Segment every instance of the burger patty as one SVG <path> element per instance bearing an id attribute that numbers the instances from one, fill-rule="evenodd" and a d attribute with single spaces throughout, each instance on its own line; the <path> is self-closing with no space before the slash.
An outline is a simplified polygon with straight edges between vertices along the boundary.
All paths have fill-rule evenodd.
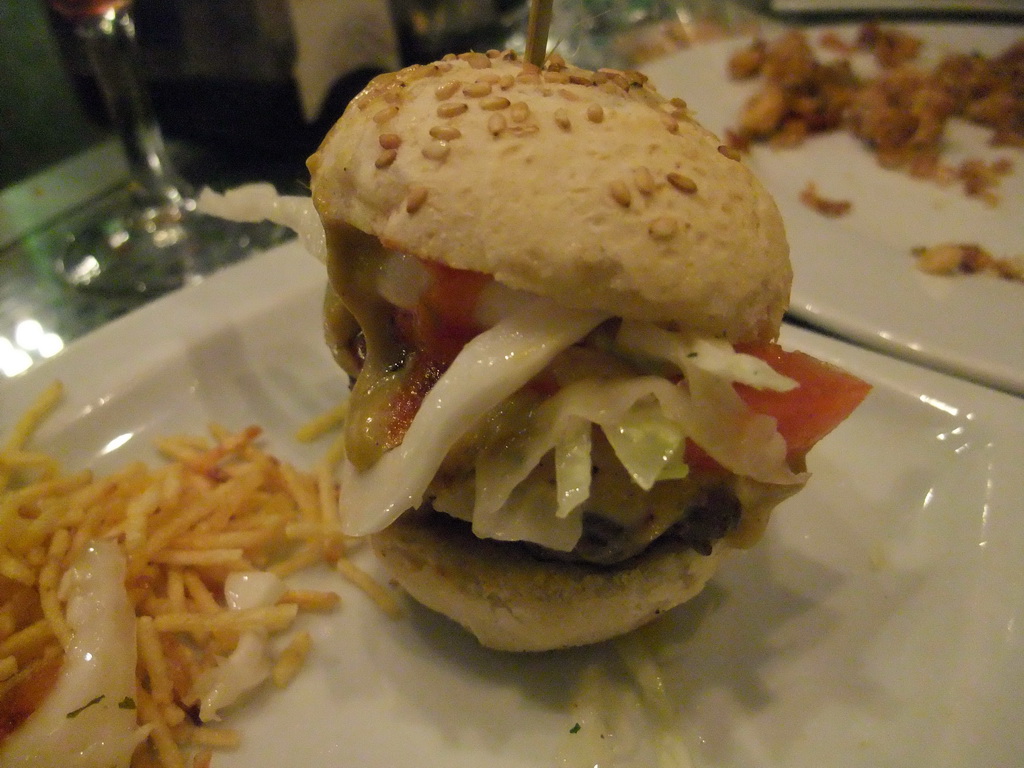
<path id="1" fill-rule="evenodd" d="M 727 487 L 723 485 L 704 489 L 691 499 L 682 516 L 657 538 L 676 541 L 704 556 L 710 555 L 715 543 L 737 528 L 742 515 L 742 508 L 734 493 Z M 629 545 L 633 538 L 627 528 L 614 520 L 595 512 L 586 512 L 583 518 L 583 533 L 579 542 L 568 556 L 569 560 L 606 564 L 620 562 L 636 554 L 635 547 Z"/>
<path id="2" fill-rule="evenodd" d="M 686 546 L 703 555 L 709 554 L 715 542 L 736 530 L 742 518 L 743 507 L 734 490 L 731 474 L 693 471 L 685 478 L 657 482 L 648 490 L 642 489 L 632 480 L 599 428 L 593 431 L 591 490 L 588 498 L 581 504 L 582 536 L 570 551 L 558 551 L 533 543 L 526 543 L 540 558 L 609 566 L 623 562 L 641 553 L 656 540 L 670 540 Z M 472 518 L 474 477 L 471 448 L 465 448 L 456 456 L 451 456 L 450 473 L 438 474 L 428 493 L 428 506 L 433 510 L 469 522 Z M 554 488 L 556 482 L 553 458 L 549 453 L 531 473 L 532 480 Z"/>
<path id="3" fill-rule="evenodd" d="M 605 567 L 618 566 L 638 556 L 655 543 L 666 543 L 691 549 L 700 555 L 709 556 L 715 544 L 738 527 L 742 513 L 741 505 L 732 490 L 723 485 L 702 490 L 690 503 L 680 519 L 659 536 L 638 548 L 636 532 L 629 530 L 618 522 L 595 512 L 585 512 L 583 519 L 583 533 L 576 547 L 570 552 L 555 551 L 530 542 L 500 542 L 503 546 L 520 547 L 536 559 Z M 428 502 L 414 514 L 427 514 L 434 524 L 450 527 L 456 527 L 470 535 L 471 523 L 434 510 Z"/>

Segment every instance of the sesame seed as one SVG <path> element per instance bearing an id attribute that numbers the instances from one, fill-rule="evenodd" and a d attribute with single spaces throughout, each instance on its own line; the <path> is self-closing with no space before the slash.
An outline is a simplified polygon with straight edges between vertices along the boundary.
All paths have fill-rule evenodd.
<path id="1" fill-rule="evenodd" d="M 740 160 L 740 153 L 734 148 L 724 145 L 720 145 L 717 149 L 720 154 L 731 160 L 738 161 Z"/>
<path id="2" fill-rule="evenodd" d="M 484 69 L 492 67 L 491 61 L 486 54 L 475 52 L 469 52 L 471 53 L 462 54 L 458 57 L 468 62 L 471 68 L 476 69 Z"/>
<path id="3" fill-rule="evenodd" d="M 378 156 L 375 162 L 375 167 L 379 169 L 383 169 L 388 167 L 393 164 L 397 156 L 397 150 L 393 149 L 384 149 Z"/>
<path id="4" fill-rule="evenodd" d="M 569 101 L 577 102 L 581 100 L 581 96 L 576 93 L 567 89 L 560 89 L 557 94 L 562 98 Z"/>
<path id="5" fill-rule="evenodd" d="M 510 108 L 510 116 L 513 122 L 524 122 L 529 117 L 530 113 L 529 105 L 525 102 L 514 102 Z"/>
<path id="6" fill-rule="evenodd" d="M 511 73 L 506 73 L 500 77 L 498 83 L 501 90 L 507 90 L 513 86 L 515 82 L 515 78 Z"/>
<path id="7" fill-rule="evenodd" d="M 449 125 L 440 125 L 432 127 L 429 131 L 429 135 L 436 139 L 444 141 L 450 141 L 461 137 L 461 131 L 453 126 Z"/>
<path id="8" fill-rule="evenodd" d="M 609 190 L 612 197 L 618 204 L 624 207 L 629 207 L 631 203 L 631 194 L 628 188 L 624 182 L 620 180 L 613 180 L 609 185 Z"/>
<path id="9" fill-rule="evenodd" d="M 553 115 L 555 123 L 564 130 L 569 130 L 571 127 L 571 121 L 568 112 L 563 108 L 559 108 L 554 111 Z"/>
<path id="10" fill-rule="evenodd" d="M 548 69 L 555 70 L 564 69 L 566 66 L 566 61 L 559 53 L 554 52 L 549 55 L 546 65 Z"/>
<path id="11" fill-rule="evenodd" d="M 601 85 L 607 82 L 609 78 L 607 73 L 598 71 L 591 75 L 592 79 L 594 85 Z"/>
<path id="12" fill-rule="evenodd" d="M 634 170 L 633 177 L 634 183 L 637 188 L 642 194 L 647 195 L 652 194 L 655 190 L 655 181 L 653 176 L 649 170 L 645 167 L 639 167 Z"/>
<path id="13" fill-rule="evenodd" d="M 477 82 L 482 82 L 487 83 L 493 86 L 498 84 L 502 77 L 499 73 L 492 71 L 487 71 L 480 74 L 477 79 Z"/>
<path id="14" fill-rule="evenodd" d="M 516 136 L 522 136 L 531 135 L 540 131 L 539 126 L 535 123 L 528 123 L 524 124 L 520 124 L 508 127 L 509 132 Z"/>
<path id="15" fill-rule="evenodd" d="M 511 104 L 510 100 L 502 96 L 491 96 L 481 100 L 480 105 L 481 109 L 489 111 L 496 111 L 508 108 Z"/>
<path id="16" fill-rule="evenodd" d="M 398 107 L 392 105 L 384 108 L 377 112 L 372 118 L 375 123 L 382 124 L 388 121 L 397 115 L 399 111 Z"/>
<path id="17" fill-rule="evenodd" d="M 596 123 L 599 123 L 603 122 L 604 116 L 604 112 L 603 107 L 599 104 L 593 103 L 588 106 L 586 114 L 589 121 Z"/>
<path id="18" fill-rule="evenodd" d="M 674 134 L 678 132 L 679 125 L 678 120 L 670 115 L 662 115 L 662 121 L 664 125 L 669 132 Z"/>
<path id="19" fill-rule="evenodd" d="M 502 54 L 502 52 L 496 49 L 490 49 L 485 53 L 489 58 L 494 59 L 500 57 Z"/>
<path id="20" fill-rule="evenodd" d="M 538 74 L 541 72 L 541 68 L 531 62 L 524 62 L 522 66 L 522 70 L 524 74 Z"/>
<path id="21" fill-rule="evenodd" d="M 601 71 L 607 75 L 610 82 L 614 83 L 620 90 L 628 90 L 630 83 L 623 73 L 617 70 L 609 69 L 602 69 Z"/>
<path id="22" fill-rule="evenodd" d="M 491 114 L 487 123 L 487 129 L 492 135 L 497 136 L 505 130 L 507 126 L 507 122 L 503 114 L 496 112 Z"/>
<path id="23" fill-rule="evenodd" d="M 574 84 L 581 85 L 591 86 L 595 84 L 595 80 L 590 74 L 582 72 L 572 72 L 570 75 L 570 82 Z"/>
<path id="24" fill-rule="evenodd" d="M 686 110 L 689 108 L 686 101 L 681 98 L 677 97 L 670 98 L 670 104 L 677 109 Z"/>
<path id="25" fill-rule="evenodd" d="M 447 53 L 442 57 L 442 61 L 450 62 L 456 60 L 458 57 L 453 53 Z"/>
<path id="26" fill-rule="evenodd" d="M 529 73 L 521 73 L 516 76 L 516 80 L 525 85 L 532 85 L 540 83 L 540 75 Z"/>
<path id="27" fill-rule="evenodd" d="M 566 84 L 570 82 L 570 78 L 568 73 L 560 70 L 545 70 L 542 75 L 542 79 L 546 82 L 551 83 Z"/>
<path id="28" fill-rule="evenodd" d="M 651 222 L 649 226 L 649 233 L 652 238 L 661 240 L 670 238 L 674 236 L 678 230 L 678 223 L 674 218 L 668 217 L 659 217 Z"/>
<path id="29" fill-rule="evenodd" d="M 437 161 L 442 161 L 446 159 L 450 152 L 450 148 L 447 142 L 436 140 L 423 147 L 422 151 L 423 156 L 429 159 Z"/>
<path id="30" fill-rule="evenodd" d="M 697 185 L 692 178 L 676 172 L 670 172 L 667 176 L 668 182 L 676 189 L 687 194 L 691 194 L 697 192 Z"/>
<path id="31" fill-rule="evenodd" d="M 450 118 L 455 117 L 464 113 L 468 110 L 468 105 L 463 102 L 444 102 L 437 107 L 437 116 L 444 118 Z"/>
<path id="32" fill-rule="evenodd" d="M 383 149 L 390 149 L 397 150 L 401 143 L 401 138 L 398 134 L 392 133 L 385 133 L 380 135 L 378 140 L 380 145 Z"/>
<path id="33" fill-rule="evenodd" d="M 438 100 L 444 101 L 452 97 L 458 90 L 460 85 L 459 81 L 451 80 L 443 83 L 435 88 L 435 95 Z"/>
<path id="34" fill-rule="evenodd" d="M 453 67 L 452 62 L 447 60 L 443 60 L 435 63 L 440 73 L 446 73 L 451 71 Z"/>
<path id="35" fill-rule="evenodd" d="M 489 83 L 483 82 L 475 82 L 467 84 L 463 87 L 462 91 L 465 96 L 473 98 L 481 97 L 489 95 L 492 91 L 492 87 Z"/>
<path id="36" fill-rule="evenodd" d="M 424 187 L 417 186 L 409 188 L 406 204 L 406 209 L 408 213 L 413 214 L 417 212 L 425 203 L 428 196 L 428 190 Z"/>

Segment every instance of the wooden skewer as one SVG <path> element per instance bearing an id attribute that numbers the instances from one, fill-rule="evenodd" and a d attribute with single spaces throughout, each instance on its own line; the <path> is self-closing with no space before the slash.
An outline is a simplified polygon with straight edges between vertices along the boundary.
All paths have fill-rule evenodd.
<path id="1" fill-rule="evenodd" d="M 552 16 L 552 0 L 531 0 L 530 5 L 526 40 L 525 57 L 527 61 L 538 66 L 543 66 L 545 60 L 548 37 Z"/>

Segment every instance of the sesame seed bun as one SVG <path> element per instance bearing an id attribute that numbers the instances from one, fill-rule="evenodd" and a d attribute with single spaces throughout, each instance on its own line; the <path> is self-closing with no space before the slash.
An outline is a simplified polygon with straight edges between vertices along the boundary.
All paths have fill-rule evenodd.
<path id="1" fill-rule="evenodd" d="M 309 161 L 314 201 L 327 227 L 350 225 L 378 238 L 386 247 L 449 266 L 488 273 L 503 284 L 556 299 L 566 305 L 668 324 L 672 327 L 737 342 L 775 338 L 790 294 L 791 272 L 782 221 L 773 200 L 742 162 L 693 119 L 682 102 L 665 100 L 637 73 L 591 72 L 566 65 L 555 56 L 542 70 L 506 54 L 472 53 L 377 77 L 350 105 Z"/>
<path id="2" fill-rule="evenodd" d="M 629 632 L 695 596 L 712 576 L 729 545 L 721 540 L 707 557 L 684 546 L 666 542 L 656 543 L 640 556 L 615 567 L 596 567 L 583 564 L 543 560 L 532 556 L 524 546 L 476 538 L 468 527 L 443 515 L 408 514 L 370 539 L 375 553 L 388 571 L 416 601 L 454 620 L 474 634 L 483 646 L 506 651 L 545 651 L 593 643 Z"/>

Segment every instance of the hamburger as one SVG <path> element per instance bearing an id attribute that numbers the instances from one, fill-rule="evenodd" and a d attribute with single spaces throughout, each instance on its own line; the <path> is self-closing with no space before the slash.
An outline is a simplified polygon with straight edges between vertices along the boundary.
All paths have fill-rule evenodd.
<path id="1" fill-rule="evenodd" d="M 845 372 L 776 344 L 792 278 L 783 223 L 774 201 L 739 157 L 695 121 L 683 101 L 663 98 L 640 72 L 580 70 L 553 54 L 540 68 L 510 52 L 464 53 L 377 77 L 353 100 L 309 160 L 313 200 L 327 239 L 329 285 L 324 312 L 327 340 L 339 364 L 352 378 L 339 506 L 344 531 L 368 538 L 385 569 L 415 600 L 468 628 L 486 647 L 533 652 L 597 642 L 632 630 L 698 594 L 728 551 L 749 547 L 761 537 L 773 507 L 806 484 L 806 451 L 857 407 L 869 387 Z"/>

